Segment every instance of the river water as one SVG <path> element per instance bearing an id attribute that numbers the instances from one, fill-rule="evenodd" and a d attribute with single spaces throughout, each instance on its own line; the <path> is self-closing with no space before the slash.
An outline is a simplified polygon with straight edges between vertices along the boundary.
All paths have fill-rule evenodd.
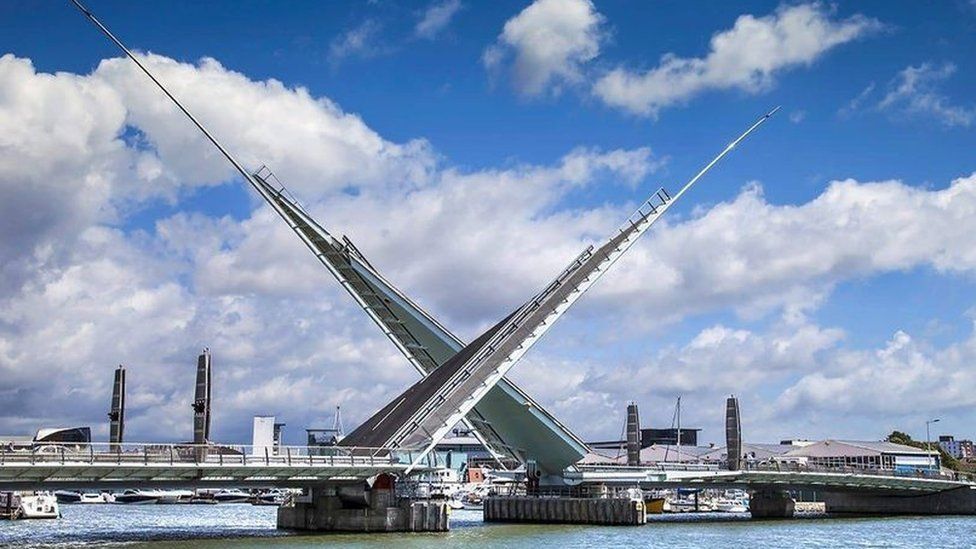
<path id="1" fill-rule="evenodd" d="M 821 517 L 771 521 L 752 521 L 747 515 L 693 514 L 654 516 L 649 524 L 639 527 L 483 524 L 480 511 L 456 511 L 452 516 L 450 533 L 418 534 L 309 535 L 280 532 L 275 529 L 275 508 L 236 504 L 211 505 L 62 505 L 62 520 L 0 521 L 0 546 L 21 547 L 125 547 L 159 549 L 183 547 L 204 548 L 279 547 L 293 549 L 330 545 L 344 547 L 387 547 L 394 541 L 399 547 L 506 547 L 511 548 L 622 547 L 758 547 L 765 549 L 780 547 L 976 547 L 976 517 L 913 517 L 845 519 Z"/>

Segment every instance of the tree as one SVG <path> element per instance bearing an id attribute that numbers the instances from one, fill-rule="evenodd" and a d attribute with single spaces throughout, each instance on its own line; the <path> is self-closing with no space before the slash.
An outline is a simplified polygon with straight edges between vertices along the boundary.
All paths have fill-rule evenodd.
<path id="1" fill-rule="evenodd" d="M 929 444 L 926 442 L 913 440 L 911 436 L 903 432 L 895 430 L 885 438 L 886 441 L 922 449 L 929 449 Z M 945 467 L 954 470 L 960 470 L 960 463 L 952 456 L 947 453 L 937 444 L 932 444 L 931 449 L 938 451 L 940 456 L 940 463 Z"/>

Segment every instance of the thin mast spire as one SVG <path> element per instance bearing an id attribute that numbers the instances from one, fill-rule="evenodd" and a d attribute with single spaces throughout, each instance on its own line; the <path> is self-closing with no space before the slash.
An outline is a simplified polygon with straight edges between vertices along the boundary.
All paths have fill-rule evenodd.
<path id="1" fill-rule="evenodd" d="M 132 60 L 166 95 L 206 137 L 235 168 L 244 178 L 253 187 L 264 197 L 266 193 L 254 182 L 251 175 L 210 132 L 154 75 L 111 31 L 97 19 L 93 13 L 77 0 L 70 1 L 106 36 L 122 50 L 128 58 Z"/>

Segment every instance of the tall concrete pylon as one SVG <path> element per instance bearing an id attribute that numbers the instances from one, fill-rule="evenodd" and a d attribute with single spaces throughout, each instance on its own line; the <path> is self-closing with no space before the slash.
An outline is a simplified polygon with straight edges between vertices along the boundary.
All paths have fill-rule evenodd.
<path id="1" fill-rule="evenodd" d="M 110 410 L 108 414 L 110 421 L 110 435 L 109 439 L 112 450 L 116 450 L 123 441 L 124 435 L 125 395 L 126 371 L 123 365 L 119 365 L 114 374 L 113 391 Z"/>
<path id="2" fill-rule="evenodd" d="M 211 418 L 211 355 L 209 349 L 205 349 L 198 359 L 196 372 L 195 395 L 192 407 L 194 411 L 194 434 L 193 443 L 197 445 L 204 445 L 210 440 Z"/>
<path id="3" fill-rule="evenodd" d="M 727 399 L 726 408 L 726 431 L 727 465 L 729 470 L 736 471 L 741 469 L 742 455 L 742 447 L 741 426 L 739 404 L 737 399 L 733 394 Z"/>
<path id="4" fill-rule="evenodd" d="M 641 436 L 638 405 L 632 401 L 627 408 L 626 439 L 627 461 L 627 465 L 632 466 L 636 466 L 640 465 Z"/>

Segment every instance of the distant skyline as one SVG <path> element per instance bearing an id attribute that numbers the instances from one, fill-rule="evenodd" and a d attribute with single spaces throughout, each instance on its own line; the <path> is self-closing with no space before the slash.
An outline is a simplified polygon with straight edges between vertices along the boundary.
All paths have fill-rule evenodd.
<path id="1" fill-rule="evenodd" d="M 583 298 L 515 368 L 510 376 L 584 439 L 610 439 L 622 432 L 627 401 L 639 402 L 643 426 L 669 427 L 675 398 L 682 395 L 682 425 L 704 429 L 700 441 L 722 443 L 725 396 L 739 396 L 745 440 L 766 443 L 789 438 L 879 439 L 896 428 L 924 440 L 926 419 L 941 417 L 936 434 L 976 438 L 976 240 L 976 5 L 970 2 L 707 3 L 563 0 L 479 3 L 463 0 L 350 2 L 142 3 L 90 0 L 85 3 L 146 62 L 250 169 L 267 164 L 325 227 L 350 238 L 385 275 L 456 332 L 470 339 L 540 288 L 586 245 L 603 239 L 658 185 L 675 190 L 740 131 L 775 105 L 783 111 L 713 171 Z M 29 434 L 42 427 L 88 425 L 105 440 L 113 367 L 128 366 L 127 440 L 189 440 L 195 357 L 206 346 L 213 350 L 215 440 L 248 442 L 253 414 L 273 414 L 286 424 L 285 441 L 302 444 L 305 427 L 329 426 L 340 402 L 347 428 L 360 422 L 417 378 L 414 371 L 313 257 L 151 83 L 83 18 L 70 3 L 18 0 L 0 8 L 0 434 Z"/>

